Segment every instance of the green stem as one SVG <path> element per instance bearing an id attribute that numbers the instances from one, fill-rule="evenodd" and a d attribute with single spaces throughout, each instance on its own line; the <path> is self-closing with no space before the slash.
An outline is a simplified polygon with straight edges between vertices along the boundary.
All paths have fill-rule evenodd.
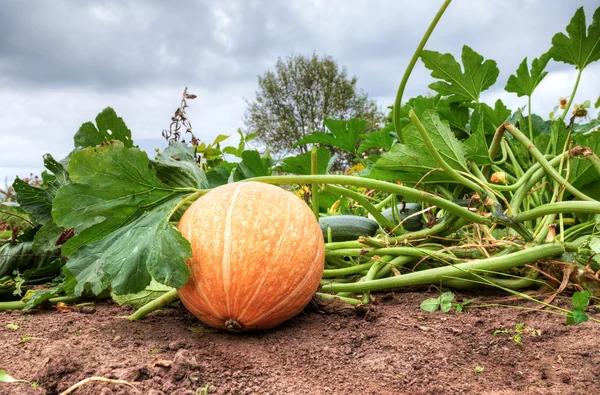
<path id="1" fill-rule="evenodd" d="M 452 202 L 429 193 L 404 186 L 378 180 L 362 178 L 353 176 L 335 175 L 321 175 L 311 176 L 292 175 L 288 176 L 274 176 L 258 177 L 245 180 L 252 181 L 263 182 L 273 184 L 309 183 L 326 184 L 340 184 L 356 186 L 375 189 L 381 191 L 400 195 L 436 206 L 467 220 L 474 223 L 480 223 L 492 225 L 491 219 L 479 215 Z"/>
<path id="2" fill-rule="evenodd" d="M 428 257 L 439 260 L 446 261 L 451 261 L 456 259 L 455 257 L 447 254 L 441 253 L 434 249 L 429 249 L 413 247 L 385 247 L 383 248 L 378 248 L 368 249 L 364 248 L 360 249 L 343 249 L 326 251 L 324 256 L 363 256 L 386 255 L 392 255 L 396 256 L 398 255 L 416 257 Z"/>
<path id="3" fill-rule="evenodd" d="M 523 180 L 527 181 L 522 184 L 513 197 L 510 203 L 512 209 L 516 212 L 518 211 L 520 206 L 528 192 L 530 191 L 533 186 L 543 179 L 546 174 L 545 170 L 541 168 L 540 164 L 536 162 L 519 181 Z M 563 153 L 562 155 L 558 155 L 548 162 L 553 167 L 558 165 L 564 155 L 568 155 L 568 153 Z"/>
<path id="4" fill-rule="evenodd" d="M 582 74 L 583 69 L 580 69 L 578 72 L 575 84 L 567 105 L 561 117 L 559 119 L 564 120 L 569 111 L 570 108 L 575 96 L 576 91 L 577 91 L 580 80 L 580 78 Z"/>
<path id="5" fill-rule="evenodd" d="M 511 134 L 525 146 L 546 172 L 549 175 L 560 185 L 565 185 L 565 189 L 579 199 L 589 201 L 595 201 L 595 200 L 579 191 L 564 179 L 545 158 L 544 156 L 536 147 L 520 130 L 510 123 L 505 123 L 504 126 Z"/>
<path id="6" fill-rule="evenodd" d="M 311 184 L 311 196 L 312 206 L 313 212 L 318 221 L 319 218 L 319 192 L 318 188 L 319 188 L 318 184 Z M 317 147 L 313 145 L 311 153 L 311 174 L 313 175 L 317 174 L 317 164 L 318 166 L 317 157 Z"/>
<path id="7" fill-rule="evenodd" d="M 592 166 L 597 172 L 600 176 L 600 159 L 596 154 L 592 152 L 591 155 L 590 155 L 586 157 L 592 165 Z"/>
<path id="8" fill-rule="evenodd" d="M 339 299 L 349 304 L 354 305 L 361 305 L 362 303 L 361 301 L 354 298 L 350 298 L 341 296 L 333 295 L 322 293 L 317 292 L 316 295 L 325 300 Z"/>
<path id="9" fill-rule="evenodd" d="M 524 172 L 519 163 L 512 149 L 508 143 L 504 139 L 503 142 L 502 146 L 506 148 L 509 157 L 513 167 L 514 171 L 515 174 L 517 178 L 521 178 L 523 176 Z"/>
<path id="10" fill-rule="evenodd" d="M 180 208 L 188 202 L 192 200 L 195 200 L 207 193 L 211 191 L 209 190 L 197 190 L 197 191 L 190 195 L 189 195 L 183 199 L 172 209 L 167 218 L 170 219 L 173 214 Z"/>
<path id="11" fill-rule="evenodd" d="M 423 49 L 438 22 L 449 5 L 452 0 L 445 0 L 426 31 L 412 57 L 405 71 L 398 89 L 395 101 L 393 113 L 394 121 L 394 127 L 399 139 L 399 143 L 404 143 L 402 132 L 400 128 L 400 111 L 403 93 L 411 73 L 415 65 L 418 60 Z"/>
<path id="12" fill-rule="evenodd" d="M 338 277 L 355 274 L 362 272 L 362 271 L 370 269 L 375 262 L 371 260 L 363 264 L 355 265 L 348 267 L 341 268 L 335 269 L 324 269 L 323 271 L 322 278 L 333 278 Z"/>
<path id="13" fill-rule="evenodd" d="M 397 269 L 402 267 L 407 264 L 413 262 L 417 258 L 413 257 L 402 256 L 398 256 L 381 268 L 377 273 L 375 277 L 376 279 L 385 277 L 392 272 L 392 267 Z"/>
<path id="14" fill-rule="evenodd" d="M 549 203 L 517 214 L 513 217 L 513 221 L 517 222 L 521 222 L 533 219 L 550 214 L 567 213 L 577 213 L 600 214 L 600 202 L 564 201 L 566 202 L 561 202 Z"/>
<path id="15" fill-rule="evenodd" d="M 13 310 L 22 310 L 26 307 L 26 302 L 22 301 L 12 301 L 8 302 L 0 302 L 0 311 Z M 81 299 L 81 297 L 73 296 L 63 296 L 59 297 L 55 297 L 48 300 L 51 304 L 63 303 L 67 304 L 71 304 Z"/>
<path id="16" fill-rule="evenodd" d="M 393 194 L 389 194 L 389 195 L 378 203 L 374 204 L 374 207 L 379 211 L 380 211 L 385 207 L 394 199 L 395 195 Z"/>
<path id="17" fill-rule="evenodd" d="M 429 284 L 436 284 L 449 277 L 465 277 L 479 270 L 492 271 L 501 271 L 529 263 L 559 255 L 565 252 L 563 245 L 558 244 L 546 244 L 533 247 L 511 254 L 499 257 L 495 257 L 456 264 L 451 266 L 447 266 L 414 272 L 395 277 L 391 277 L 351 284 L 331 284 L 321 287 L 321 292 L 357 292 L 385 290 L 407 286 L 411 286 Z"/>
<path id="18" fill-rule="evenodd" d="M 396 225 L 390 221 L 371 203 L 362 195 L 354 191 L 344 188 L 330 185 L 326 185 L 324 190 L 336 194 L 348 197 L 352 199 L 358 203 L 366 210 L 372 215 L 376 222 L 378 222 L 382 227 L 387 228 L 394 231 L 395 234 L 403 234 L 404 230 Z M 313 189 L 316 185 L 318 188 L 318 184 L 313 184 Z"/>
<path id="19" fill-rule="evenodd" d="M 165 293 L 159 297 L 139 308 L 136 312 L 126 318 L 133 321 L 141 319 L 150 313 L 160 309 L 175 301 L 179 298 L 177 290 L 173 289 Z"/>
<path id="20" fill-rule="evenodd" d="M 462 176 L 454 169 L 446 163 L 439 153 L 438 148 L 435 147 L 427 132 L 419 119 L 412 109 L 409 112 L 408 117 L 416 127 L 429 151 L 432 156 L 438 164 L 444 170 L 446 174 L 459 183 L 479 193 L 483 196 L 485 193 L 483 189 L 477 184 Z"/>
<path id="21" fill-rule="evenodd" d="M 373 280 L 380 269 L 388 262 L 394 257 L 391 256 L 387 256 L 385 257 L 381 257 L 381 261 L 376 261 L 365 276 L 363 281 L 369 281 Z M 370 302 L 370 291 L 365 291 L 363 294 L 363 303 L 366 304 Z"/>
<path id="22" fill-rule="evenodd" d="M 529 137 L 532 142 L 533 140 L 533 131 L 532 120 L 531 113 L 532 115 L 531 106 L 531 95 L 528 95 L 528 119 Z"/>

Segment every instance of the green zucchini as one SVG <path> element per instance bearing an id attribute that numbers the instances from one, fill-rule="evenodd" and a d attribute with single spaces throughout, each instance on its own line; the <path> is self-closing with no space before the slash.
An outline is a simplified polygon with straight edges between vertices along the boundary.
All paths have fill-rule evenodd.
<path id="1" fill-rule="evenodd" d="M 335 216 L 323 217 L 319 218 L 319 224 L 323 233 L 325 241 L 327 241 L 327 229 L 331 228 L 332 242 L 356 240 L 361 236 L 374 236 L 379 228 L 378 222 L 365 217 L 354 215 L 339 215 Z"/>
<path id="2" fill-rule="evenodd" d="M 399 203 L 395 208 L 391 207 L 383 211 L 382 210 L 382 215 L 392 222 L 395 223 L 405 220 L 403 223 L 403 228 L 408 231 L 417 231 L 422 229 L 423 225 L 421 215 L 416 215 L 406 219 L 407 217 L 412 215 L 422 210 L 421 204 L 415 203 Z M 397 218 L 399 214 L 400 218 Z"/>

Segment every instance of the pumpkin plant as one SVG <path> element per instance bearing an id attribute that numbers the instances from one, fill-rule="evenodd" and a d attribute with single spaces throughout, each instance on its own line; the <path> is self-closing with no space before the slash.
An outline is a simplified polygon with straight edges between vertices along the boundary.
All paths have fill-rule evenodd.
<path id="1" fill-rule="evenodd" d="M 242 162 L 220 164 L 205 174 L 197 163 L 197 149 L 176 141 L 152 160 L 134 145 L 127 126 L 110 107 L 76 133 L 73 152 L 61 162 L 47 161 L 47 189 L 15 183 L 19 205 L 35 222 L 32 247 L 61 256 L 60 275 L 49 289 L 26 295 L 22 302 L 29 308 L 60 294 L 73 296 L 126 295 L 142 292 L 154 281 L 170 287 L 129 318 L 136 319 L 178 298 L 198 317 L 213 326 L 238 331 L 272 327 L 298 312 L 320 284 L 319 296 L 340 298 L 353 304 L 370 303 L 371 292 L 431 283 L 459 289 L 488 284 L 508 291 L 542 285 L 561 293 L 570 283 L 589 292 L 590 300 L 600 297 L 599 264 L 600 184 L 600 120 L 579 123 L 589 106 L 572 103 L 584 70 L 600 58 L 600 8 L 595 11 L 588 29 L 583 8 L 578 9 L 564 32 L 554 35 L 549 51 L 533 60 L 530 68 L 526 59 L 508 80 L 504 90 L 532 99 L 535 90 L 546 75 L 545 66 L 552 60 L 576 66 L 577 80 L 561 115 L 545 120 L 527 110 L 510 111 L 499 99 L 492 105 L 481 102 L 481 93 L 493 85 L 500 74 L 496 64 L 465 45 L 459 63 L 453 55 L 424 49 L 429 37 L 451 0 L 445 1 L 419 44 L 398 89 L 390 123 L 376 133 L 362 134 L 360 120 L 326 121 L 331 133 L 315 133 L 303 141 L 314 145 L 312 153 L 282 160 L 279 167 L 271 157 L 252 150 L 235 153 Z M 404 87 L 419 58 L 437 81 L 428 86 L 439 94 L 403 100 Z M 330 174 L 326 148 L 315 146 L 331 145 L 351 152 L 365 169 L 351 175 Z M 335 213 L 365 216 L 362 226 L 353 217 L 354 234 L 349 223 L 320 218 Z M 303 189 L 307 204 L 282 188 L 256 183 L 311 186 Z M 583 322 L 583 314 L 573 314 L 569 323 Z M 366 158 L 362 153 L 378 148 L 377 156 Z M 336 231 L 344 233 L 343 241 L 336 239 Z M 322 232 L 315 217 L 325 224 Z M 323 231 L 330 242 L 323 243 Z"/>

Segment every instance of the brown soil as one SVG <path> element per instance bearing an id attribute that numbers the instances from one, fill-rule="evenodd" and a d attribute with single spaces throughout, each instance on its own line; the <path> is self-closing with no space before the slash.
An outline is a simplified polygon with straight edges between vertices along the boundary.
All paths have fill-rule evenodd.
<path id="1" fill-rule="evenodd" d="M 129 381 L 133 387 L 122 384 L 91 382 L 77 389 L 73 394 L 195 394 L 198 389 L 208 386 L 208 393 L 225 394 L 494 394 L 580 394 L 600 393 L 600 324 L 589 322 L 575 326 L 567 326 L 563 317 L 540 312 L 528 313 L 523 310 L 504 308 L 469 309 L 462 313 L 427 313 L 419 309 L 420 301 L 438 294 L 431 292 L 404 292 L 389 295 L 365 315 L 334 305 L 321 306 L 321 310 L 302 314 L 273 330 L 259 333 L 237 334 L 207 331 L 198 320 L 181 307 L 166 309 L 135 323 L 118 317 L 129 314 L 129 310 L 110 303 L 98 303 L 94 308 L 84 307 L 65 314 L 52 309 L 32 313 L 0 312 L 0 368 L 16 378 L 38 383 L 37 389 L 29 383 L 0 383 L 0 394 L 56 394 L 87 377 L 96 376 Z M 518 322 L 539 331 L 539 335 L 522 334 L 522 345 L 512 341 L 507 333 L 494 336 L 494 330 L 514 328 Z M 589 315 L 600 319 L 600 309 L 590 308 Z M 9 322 L 19 325 L 18 329 L 7 329 Z M 20 344 L 24 336 L 33 336 L 30 340 Z"/>

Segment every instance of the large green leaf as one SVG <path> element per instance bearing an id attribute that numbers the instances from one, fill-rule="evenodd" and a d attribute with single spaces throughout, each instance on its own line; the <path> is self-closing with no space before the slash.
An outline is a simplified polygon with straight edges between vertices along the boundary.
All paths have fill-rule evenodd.
<path id="1" fill-rule="evenodd" d="M 351 153 L 355 153 L 356 149 L 356 144 L 361 134 L 364 131 L 366 123 L 364 120 L 352 119 L 348 121 L 342 120 L 325 119 L 325 125 L 331 133 L 315 132 L 303 138 L 294 145 L 294 147 L 306 144 L 326 144 L 343 149 L 344 150 Z"/>
<path id="2" fill-rule="evenodd" d="M 550 58 L 550 53 L 546 53 L 538 58 L 533 60 L 530 73 L 527 63 L 527 58 L 525 58 L 518 68 L 515 75 L 511 75 L 508 79 L 505 89 L 508 92 L 512 92 L 516 93 L 518 97 L 525 96 L 531 96 L 535 89 L 548 73 L 544 70 Z"/>
<path id="3" fill-rule="evenodd" d="M 580 158 L 572 158 L 570 161 L 570 169 L 569 180 L 576 188 L 580 188 L 598 180 L 600 177 L 598 173 L 588 159 Z M 596 154 L 600 153 L 600 135 L 595 133 L 586 135 L 580 134 L 573 135 L 572 138 L 574 146 L 579 146 L 588 147 Z"/>
<path id="4" fill-rule="evenodd" d="M 66 169 L 49 154 L 45 154 L 43 158 L 45 167 L 53 173 L 43 172 L 42 177 L 44 184 L 42 187 L 33 186 L 19 179 L 14 180 L 13 187 L 17 194 L 17 199 L 22 209 L 35 221 L 41 224 L 45 224 L 49 220 L 51 220 L 51 216 L 52 203 L 58 189 L 62 186 L 71 182 Z"/>
<path id="5" fill-rule="evenodd" d="M 466 126 L 469 121 L 469 109 L 458 102 L 453 102 L 447 99 L 442 99 L 437 104 L 437 109 L 439 114 L 442 118 L 447 120 L 452 128 L 455 129 L 455 134 L 459 134 L 456 132 L 467 132 L 467 128 Z"/>
<path id="6" fill-rule="evenodd" d="M 199 166 L 196 161 L 196 152 L 194 148 L 178 142 L 173 142 L 161 153 L 157 154 L 155 160 L 151 162 L 157 173 L 157 177 L 164 183 L 172 187 L 204 189 L 208 187 L 208 182 L 206 176 Z"/>
<path id="7" fill-rule="evenodd" d="M 444 172 L 436 170 L 439 166 L 427 148 L 420 134 L 415 126 L 411 124 L 402 129 L 406 144 L 395 144 L 389 152 L 383 154 L 370 171 L 369 177 L 390 180 L 398 180 L 411 184 L 420 181 L 426 174 L 427 176 L 422 182 L 456 182 Z M 466 154 L 465 149 L 452 132 L 447 122 L 440 119 L 439 115 L 433 110 L 426 110 L 421 117 L 421 121 L 434 145 L 444 160 L 455 170 L 467 171 Z"/>
<path id="8" fill-rule="evenodd" d="M 484 129 L 484 123 L 482 117 L 477 125 L 472 125 L 474 128 L 471 135 L 464 143 L 467 153 L 467 159 L 474 161 L 479 166 L 490 164 L 489 155 L 489 151 L 486 137 Z"/>
<path id="9" fill-rule="evenodd" d="M 573 132 L 574 134 L 579 133 L 588 133 L 592 132 L 596 133 L 600 132 L 600 119 L 594 119 L 587 123 L 583 124 L 579 124 L 575 123 L 573 126 Z"/>
<path id="10" fill-rule="evenodd" d="M 55 223 L 64 228 L 74 228 L 78 234 L 65 243 L 62 248 L 63 255 L 67 256 L 72 254 L 80 247 L 101 239 L 117 229 L 139 217 L 147 210 L 181 194 L 181 192 L 169 187 L 158 179 L 156 172 L 150 165 L 147 155 L 137 148 L 126 148 L 119 140 L 97 147 L 92 147 L 73 153 L 68 166 L 69 174 L 74 183 L 63 186 L 58 192 L 54 200 L 52 212 Z"/>
<path id="11" fill-rule="evenodd" d="M 71 181 L 66 168 L 62 164 L 58 162 L 49 154 L 45 154 L 43 157 L 45 167 L 52 173 L 52 180 L 44 181 L 44 183 L 47 188 L 49 193 L 54 197 L 58 189 L 62 186 L 67 184 L 71 182 Z"/>
<path id="12" fill-rule="evenodd" d="M 137 309 L 167 293 L 174 289 L 159 283 L 152 279 L 150 284 L 143 290 L 137 293 L 131 294 L 118 295 L 113 292 L 111 295 L 114 301 L 120 305 L 130 305 Z"/>
<path id="13" fill-rule="evenodd" d="M 311 175 L 311 152 L 307 153 L 285 158 L 282 165 L 281 169 L 283 172 L 301 175 Z M 330 160 L 330 152 L 328 148 L 324 147 L 319 147 L 317 150 L 317 174 L 326 174 Z"/>
<path id="14" fill-rule="evenodd" d="M 445 81 L 438 81 L 429 85 L 429 87 L 445 96 L 448 96 L 451 101 L 478 101 L 481 92 L 492 86 L 495 82 L 499 74 L 499 70 L 495 61 L 491 60 L 486 60 L 480 55 L 467 46 L 463 46 L 462 54 L 463 72 L 460 65 L 451 54 L 442 54 L 438 52 L 425 50 L 421 54 L 421 58 L 426 68 L 432 71 L 431 76 Z"/>
<path id="15" fill-rule="evenodd" d="M 270 158 L 267 156 L 261 157 L 259 152 L 255 150 L 242 151 L 242 161 L 238 163 L 237 168 L 234 174 L 234 181 L 240 181 L 244 179 L 270 175 L 270 167 L 272 163 Z"/>
<path id="16" fill-rule="evenodd" d="M 206 175 L 208 182 L 209 188 L 213 188 L 217 187 L 221 185 L 227 184 L 231 176 L 232 171 L 237 168 L 237 163 L 227 162 L 223 162 L 222 164 L 207 172 Z"/>
<path id="17" fill-rule="evenodd" d="M 26 241 L 13 244 L 8 243 L 0 246 L 0 277 L 8 275 L 12 275 L 14 271 L 23 272 L 27 270 L 43 267 L 48 265 L 57 258 L 57 253 L 41 254 L 37 254 L 32 251 L 32 241 Z"/>
<path id="18" fill-rule="evenodd" d="M 136 293 L 141 291 L 149 285 L 152 278 L 165 285 L 176 288 L 182 287 L 189 277 L 190 273 L 185 261 L 191 256 L 191 247 L 186 239 L 168 222 L 169 214 L 178 201 L 171 201 L 152 208 L 128 224 L 114 231 L 104 238 L 80 248 L 68 260 L 66 266 L 78 281 L 74 291 L 75 295 L 81 295 L 85 290 L 97 295 L 110 286 L 116 295 Z"/>
<path id="19" fill-rule="evenodd" d="M 47 190 L 39 187 L 33 186 L 17 178 L 12 185 L 17 195 L 17 200 L 24 211 L 35 221 L 41 224 L 43 224 L 51 218 L 52 203 L 53 198 Z"/>
<path id="20" fill-rule="evenodd" d="M 52 251 L 59 247 L 57 245 L 58 240 L 62 234 L 64 229 L 60 227 L 51 219 L 50 219 L 39 229 L 35 235 L 33 243 L 33 248 L 34 252 L 39 253 L 47 253 Z"/>
<path id="21" fill-rule="evenodd" d="M 366 134 L 361 134 L 362 140 L 357 151 L 358 153 L 362 153 L 370 149 L 378 149 L 382 148 L 389 151 L 397 139 L 390 133 L 394 131 L 393 124 L 390 123 L 383 128 L 381 130 Z"/>
<path id="22" fill-rule="evenodd" d="M 87 122 L 82 125 L 74 137 L 74 144 L 77 149 L 82 148 L 93 147 L 112 140 L 118 140 L 122 142 L 125 147 L 132 147 L 133 143 L 131 136 L 131 132 L 127 127 L 122 118 L 118 117 L 115 111 L 111 108 L 107 106 L 96 118 L 96 126 L 91 122 Z"/>
<path id="23" fill-rule="evenodd" d="M 493 108 L 485 103 L 473 103 L 468 106 L 474 109 L 471 117 L 470 124 L 477 125 L 482 121 L 485 135 L 493 135 L 499 126 L 505 122 L 510 116 L 511 112 L 499 98 L 494 104 Z"/>
<path id="24" fill-rule="evenodd" d="M 586 35 L 586 19 L 583 7 L 580 7 L 575 14 L 566 28 L 568 36 L 563 33 L 558 33 L 553 36 L 552 41 L 552 46 L 549 53 L 554 60 L 574 65 L 580 70 L 584 68 L 589 64 L 600 59 L 600 7 L 594 13 L 592 22 L 588 29 Z"/>

